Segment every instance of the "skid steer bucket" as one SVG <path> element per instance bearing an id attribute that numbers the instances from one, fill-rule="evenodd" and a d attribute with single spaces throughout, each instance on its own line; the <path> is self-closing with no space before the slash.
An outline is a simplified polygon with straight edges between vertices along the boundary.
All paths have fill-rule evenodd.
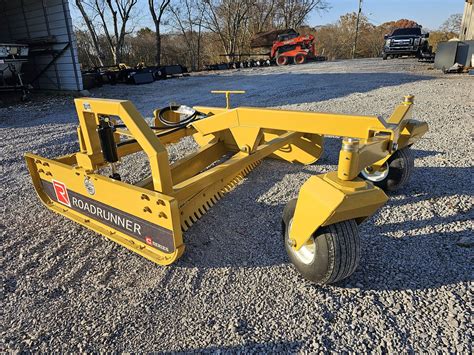
<path id="1" fill-rule="evenodd" d="M 35 188 L 42 202 L 50 209 L 97 232 L 160 265 L 168 265 L 180 257 L 184 252 L 183 233 L 266 157 L 275 158 L 294 163 L 310 164 L 316 162 L 323 150 L 323 135 L 345 136 L 340 153 L 338 171 L 312 177 L 301 188 L 298 201 L 290 202 L 284 212 L 283 237 L 290 259 L 303 276 L 315 282 L 328 283 L 349 276 L 357 263 L 357 255 L 346 250 L 348 246 L 358 242 L 355 225 L 371 215 L 388 199 L 378 186 L 385 180 L 376 180 L 385 174 L 388 180 L 396 178 L 393 161 L 405 155 L 410 146 L 426 132 L 427 124 L 410 119 L 413 97 L 407 97 L 386 123 L 378 117 L 249 108 L 230 108 L 229 92 L 225 92 L 227 99 L 227 108 L 175 106 L 155 111 L 155 126 L 149 126 L 130 101 L 86 98 L 74 100 L 79 120 L 78 135 L 80 150 L 76 153 L 51 159 L 28 153 L 26 161 Z M 142 150 L 149 160 L 151 175 L 138 182 L 122 181 L 119 164 L 122 157 Z M 169 162 L 165 145 L 192 135 L 201 148 L 174 163 Z M 340 258 L 353 259 L 353 267 L 334 275 L 334 265 Z"/>

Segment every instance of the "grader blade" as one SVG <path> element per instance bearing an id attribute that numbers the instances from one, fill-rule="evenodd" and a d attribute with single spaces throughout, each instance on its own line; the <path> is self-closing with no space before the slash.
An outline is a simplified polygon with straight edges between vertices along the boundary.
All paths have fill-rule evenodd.
<path id="1" fill-rule="evenodd" d="M 230 92 L 226 91 L 226 108 L 171 106 L 155 111 L 154 126 L 149 126 L 130 101 L 83 98 L 74 100 L 80 124 L 77 130 L 80 151 L 50 160 L 27 152 L 25 158 L 35 188 L 41 201 L 51 210 L 97 232 L 160 265 L 169 265 L 182 256 L 185 246 L 182 235 L 226 194 L 230 191 L 265 158 L 277 158 L 291 163 L 310 164 L 318 160 L 323 150 L 324 135 L 343 136 L 337 171 L 311 177 L 301 188 L 298 200 L 289 201 L 284 209 L 282 225 L 284 246 L 292 263 L 306 279 L 319 283 L 333 283 L 351 275 L 359 261 L 360 246 L 357 225 L 373 214 L 388 198 L 382 190 L 392 191 L 406 184 L 414 166 L 410 148 L 428 129 L 427 124 L 411 119 L 414 98 L 408 95 L 387 121 L 375 116 L 360 116 L 326 113 L 290 111 L 243 107 L 230 108 Z M 149 160 L 151 175 L 137 182 L 123 181 L 119 163 L 123 157 L 143 150 Z M 170 165 L 166 146 L 188 136 L 193 137 L 201 148 Z"/>
<path id="2" fill-rule="evenodd" d="M 219 200 L 226 194 L 233 190 L 245 176 L 253 170 L 261 161 L 257 161 L 257 162 L 250 164 L 237 174 L 213 185 L 192 197 L 180 206 L 181 214 L 181 225 L 183 230 L 186 231 L 212 207 Z"/>

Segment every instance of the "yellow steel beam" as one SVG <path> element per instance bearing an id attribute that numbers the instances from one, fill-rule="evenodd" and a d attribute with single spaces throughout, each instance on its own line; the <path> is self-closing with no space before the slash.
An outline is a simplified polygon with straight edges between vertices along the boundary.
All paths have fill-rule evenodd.
<path id="1" fill-rule="evenodd" d="M 218 142 L 213 144 L 209 144 L 201 148 L 197 151 L 188 155 L 172 164 L 171 167 L 173 183 L 175 185 L 184 181 L 200 172 L 226 154 L 226 150 L 223 142 Z"/>
<path id="2" fill-rule="evenodd" d="M 414 96 L 410 95 L 404 97 L 404 99 L 403 103 L 396 107 L 396 108 L 390 117 L 387 121 L 388 122 L 386 123 L 399 125 L 403 120 L 411 119 L 413 105 L 414 101 Z"/>
<path id="3" fill-rule="evenodd" d="M 169 194 L 172 190 L 172 183 L 167 151 L 155 135 L 144 119 L 131 102 L 123 100 L 114 100 L 87 98 L 75 99 L 76 108 L 81 126 L 81 132 L 85 141 L 86 153 L 84 154 L 78 153 L 78 163 L 83 165 L 86 169 L 95 170 L 103 159 L 99 161 L 97 157 L 101 155 L 100 143 L 96 130 L 99 123 L 99 116 L 115 116 L 120 117 L 130 132 L 148 156 L 152 173 L 154 190 Z"/>
<path id="4" fill-rule="evenodd" d="M 253 108 L 247 108 L 243 107 L 234 109 L 223 111 L 203 120 L 197 121 L 192 124 L 200 133 L 204 135 L 239 126 L 253 127 L 318 134 L 355 137 L 358 138 L 369 138 L 372 131 L 386 131 L 387 129 L 382 120 L 375 116 L 358 116 L 341 114 L 321 113 Z"/>
<path id="5" fill-rule="evenodd" d="M 410 118 L 413 104 L 413 96 L 407 96 L 402 104 L 398 105 L 387 122 L 376 116 L 367 116 L 299 111 L 243 107 L 232 109 L 228 109 L 205 107 L 195 107 L 202 112 L 213 113 L 213 115 L 204 120 L 197 121 L 192 124 L 202 135 L 214 133 L 239 126 L 252 127 L 318 134 L 331 135 L 364 139 L 370 138 L 378 132 L 389 132 L 392 136 L 392 140 L 398 139 L 398 131 L 402 130 Z"/>
<path id="6" fill-rule="evenodd" d="M 209 116 L 221 113 L 229 110 L 226 108 L 211 107 L 203 106 L 195 106 L 193 107 L 196 111 L 201 112 Z"/>
<path id="7" fill-rule="evenodd" d="M 236 174 L 247 166 L 271 154 L 275 151 L 288 144 L 301 135 L 300 133 L 288 132 L 277 138 L 276 138 L 269 142 L 261 145 L 251 154 L 240 152 L 236 153 L 233 157 L 226 161 L 189 179 L 175 185 L 173 196 L 180 201 L 185 200 L 203 189 L 224 178 Z"/>
<path id="8" fill-rule="evenodd" d="M 193 127 L 189 126 L 189 127 L 184 128 L 165 135 L 160 137 L 157 137 L 161 143 L 161 144 L 165 145 L 176 142 L 180 139 L 193 134 L 197 132 Z M 135 142 L 130 142 L 129 144 L 125 144 L 117 147 L 118 155 L 119 157 L 123 157 L 127 155 L 135 153 L 144 150 L 137 141 Z M 124 130 L 116 130 L 119 132 L 126 131 L 129 137 L 133 138 L 133 136 L 128 130 Z M 158 133 L 164 133 L 162 132 L 172 131 L 171 129 L 166 131 L 158 131 Z M 155 134 L 157 132 L 154 130 Z"/>
<path id="9" fill-rule="evenodd" d="M 223 156 L 226 152 L 223 142 L 216 142 L 218 143 L 209 144 L 201 148 L 197 151 L 188 155 L 181 159 L 171 164 L 171 170 L 173 183 L 177 184 L 197 174 L 214 162 Z M 152 177 L 150 176 L 136 183 L 136 186 L 151 189 L 152 187 Z"/>

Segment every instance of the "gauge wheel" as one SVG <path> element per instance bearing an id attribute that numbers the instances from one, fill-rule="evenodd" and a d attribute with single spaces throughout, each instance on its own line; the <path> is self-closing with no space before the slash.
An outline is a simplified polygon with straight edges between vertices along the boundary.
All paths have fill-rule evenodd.
<path id="1" fill-rule="evenodd" d="M 380 170 L 374 171 L 369 167 L 362 170 L 359 176 L 364 179 L 371 182 L 376 186 L 386 191 L 393 192 L 399 189 L 408 183 L 409 180 L 414 168 L 414 160 L 411 148 L 407 147 L 393 153 Z"/>
<path id="2" fill-rule="evenodd" d="M 300 274 L 306 279 L 315 283 L 322 284 L 328 284 L 335 283 L 350 276 L 358 266 L 360 258 L 360 240 L 356 222 L 352 219 L 321 227 L 311 236 L 310 240 L 297 251 L 291 245 L 289 241 L 289 232 L 292 226 L 297 199 L 293 199 L 287 203 L 283 214 L 282 231 L 285 248 L 291 262 Z"/>
<path id="3" fill-rule="evenodd" d="M 276 58 L 276 62 L 278 66 L 284 66 L 288 64 L 288 57 L 284 55 L 281 55 Z"/>

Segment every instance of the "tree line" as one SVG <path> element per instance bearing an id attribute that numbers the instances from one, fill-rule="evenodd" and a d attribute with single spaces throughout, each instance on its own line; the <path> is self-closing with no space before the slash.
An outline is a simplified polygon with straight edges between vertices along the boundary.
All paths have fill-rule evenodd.
<path id="1" fill-rule="evenodd" d="M 325 55 L 330 59 L 350 58 L 355 34 L 356 13 L 345 14 L 334 24 L 313 28 L 306 25 L 309 15 L 316 11 L 323 14 L 329 7 L 327 0 L 149 0 L 145 2 L 137 0 L 75 0 L 75 5 L 81 15 L 80 19 L 75 19 L 75 32 L 78 46 L 79 58 L 84 68 L 124 63 L 135 65 L 142 63 L 146 65 L 181 64 L 192 70 L 200 70 L 207 64 L 250 58 L 248 54 L 259 54 L 264 58 L 268 49 L 253 49 L 250 44 L 252 38 L 259 33 L 271 30 L 292 28 L 304 34 L 310 33 L 316 36 L 316 47 L 319 53 Z M 376 25 L 372 24 L 367 17 L 362 14 L 360 18 L 356 57 L 375 57 L 380 55 L 383 44 L 383 35 L 390 32 L 397 27 L 407 27 L 418 24 L 409 20 L 402 20 Z M 456 15 L 444 24 L 432 40 L 448 39 L 456 35 L 456 27 L 460 15 Z M 150 27 L 140 26 L 145 21 Z"/>

